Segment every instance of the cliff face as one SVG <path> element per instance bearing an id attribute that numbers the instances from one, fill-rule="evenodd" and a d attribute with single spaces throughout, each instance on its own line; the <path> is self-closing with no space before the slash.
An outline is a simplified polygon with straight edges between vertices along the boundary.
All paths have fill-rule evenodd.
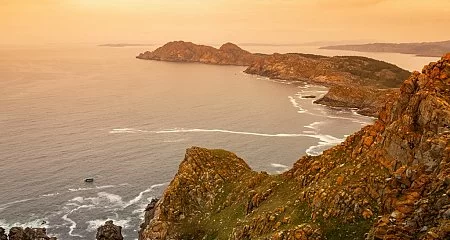
<path id="1" fill-rule="evenodd" d="M 345 142 L 315 157 L 307 156 L 297 161 L 291 170 L 281 175 L 272 175 L 252 171 L 243 160 L 231 153 L 221 150 L 209 150 L 195 147 L 188 150 L 177 174 L 154 209 L 153 219 L 147 219 L 141 231 L 140 239 L 450 239 L 450 67 L 450 53 L 440 61 L 426 66 L 421 73 L 415 72 L 401 86 L 400 93 L 384 106 L 376 122 L 347 138 Z"/>
<path id="2" fill-rule="evenodd" d="M 250 53 L 231 43 L 225 44 L 218 49 L 211 47 L 181 41 L 168 43 L 152 52 L 141 53 L 137 58 L 141 59 L 177 62 L 196 62 L 210 64 L 247 66 L 246 73 L 259 75 L 275 79 L 280 79 L 294 81 L 301 81 L 328 86 L 333 90 L 334 94 L 325 96 L 325 100 L 320 103 L 336 107 L 353 107 L 364 109 L 361 113 L 373 116 L 377 115 L 379 108 L 384 105 L 385 99 L 394 91 L 378 90 L 399 87 L 404 80 L 409 76 L 409 72 L 391 64 L 364 57 L 330 57 L 308 54 L 277 54 L 267 55 Z M 367 94 L 367 99 L 363 102 L 354 100 L 357 92 Z M 337 94 L 343 87 L 352 88 L 347 94 Z M 342 87 L 334 90 L 335 87 Z"/>
<path id="3" fill-rule="evenodd" d="M 307 54 L 274 54 L 261 59 L 251 65 L 244 71 L 247 73 L 260 75 L 278 79 L 293 80 L 301 80 L 309 82 L 331 86 L 336 85 L 370 86 L 378 88 L 385 88 L 398 87 L 408 77 L 410 73 L 391 64 L 384 62 L 364 57 L 350 56 L 342 56 L 330 57 Z"/>

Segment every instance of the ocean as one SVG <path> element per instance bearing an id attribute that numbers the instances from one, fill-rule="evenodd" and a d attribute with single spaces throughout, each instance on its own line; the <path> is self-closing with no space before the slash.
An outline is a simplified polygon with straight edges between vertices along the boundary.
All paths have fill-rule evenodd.
<path id="1" fill-rule="evenodd" d="M 175 174 L 187 148 L 194 146 L 226 149 L 245 159 L 253 169 L 275 174 L 285 171 L 303 155 L 318 155 L 324 150 L 340 143 L 348 135 L 373 122 L 373 118 L 357 115 L 354 110 L 335 109 L 311 103 L 315 100 L 302 96 L 313 95 L 318 99 L 328 91 L 325 87 L 269 79 L 242 73 L 245 67 L 204 65 L 192 63 L 173 63 L 139 60 L 134 57 L 146 47 L 99 47 L 89 44 L 29 46 L 0 46 L 0 226 L 8 228 L 12 226 L 46 227 L 49 233 L 61 239 L 94 239 L 97 227 L 109 219 L 122 226 L 125 239 L 136 239 L 143 212 L 150 199 L 160 196 Z M 437 59 L 385 53 L 380 54 L 322 50 L 312 47 L 279 47 L 249 46 L 249 50 L 256 52 L 304 52 L 328 55 L 364 55 L 391 62 L 409 70 L 418 70 L 427 63 Z M 94 178 L 94 183 L 85 183 L 84 178 Z"/>

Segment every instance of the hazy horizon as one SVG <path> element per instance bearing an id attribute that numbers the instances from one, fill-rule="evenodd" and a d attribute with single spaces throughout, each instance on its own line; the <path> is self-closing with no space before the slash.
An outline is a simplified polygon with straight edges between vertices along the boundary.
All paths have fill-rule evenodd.
<path id="1" fill-rule="evenodd" d="M 282 0 L 250 0 L 246 1 L 228 0 L 186 0 L 182 1 L 164 0 L 46 0 L 39 1 L 29 0 L 0 0 L 0 28 L 2 32 L 1 44 L 43 44 L 86 43 L 102 44 L 107 43 L 134 43 L 161 44 L 168 41 L 181 40 L 205 44 L 220 44 L 226 42 L 268 44 L 298 44 L 308 42 L 402 42 L 444 41 L 450 39 L 450 32 L 444 30 L 450 25 L 450 0 L 431 0 L 427 1 L 411 0 L 315 0 L 308 1 Z"/>

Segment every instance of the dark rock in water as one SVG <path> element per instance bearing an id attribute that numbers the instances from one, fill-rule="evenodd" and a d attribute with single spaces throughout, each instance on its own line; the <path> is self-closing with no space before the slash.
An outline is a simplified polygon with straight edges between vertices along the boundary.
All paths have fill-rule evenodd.
<path id="1" fill-rule="evenodd" d="M 123 237 L 121 232 L 122 228 L 123 227 L 114 225 L 112 220 L 105 222 L 105 225 L 100 226 L 97 230 L 96 240 L 123 240 Z"/>
<path id="2" fill-rule="evenodd" d="M 307 99 L 313 99 L 317 97 L 313 95 L 304 95 L 306 96 L 302 96 L 302 98 Z"/>
<path id="3" fill-rule="evenodd" d="M 0 240 L 7 240 L 7 235 L 5 233 L 5 229 L 0 227 Z"/>
<path id="4" fill-rule="evenodd" d="M 87 183 L 91 183 L 94 182 L 94 178 L 86 178 L 84 181 Z"/>
<path id="5" fill-rule="evenodd" d="M 44 228 L 28 228 L 28 227 L 24 229 L 20 227 L 14 227 L 10 229 L 9 234 L 9 240 L 56 240 L 56 238 L 47 236 L 46 229 Z M 1 229 L 0 232 L 0 239 L 3 240 L 8 238 L 2 238 Z"/>

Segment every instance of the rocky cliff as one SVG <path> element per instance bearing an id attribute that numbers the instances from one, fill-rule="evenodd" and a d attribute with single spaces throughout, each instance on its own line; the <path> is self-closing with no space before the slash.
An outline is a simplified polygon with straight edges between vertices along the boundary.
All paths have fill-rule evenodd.
<path id="1" fill-rule="evenodd" d="M 342 144 L 326 151 L 320 156 L 305 156 L 297 161 L 292 169 L 281 175 L 270 175 L 264 172 L 253 172 L 246 163 L 234 154 L 223 150 L 211 150 L 195 147 L 188 149 L 177 173 L 162 197 L 150 211 L 140 233 L 140 239 L 306 239 L 450 239 L 450 53 L 439 61 L 426 66 L 421 73 L 415 72 L 403 83 L 398 94 L 394 95 L 384 106 L 375 123 L 348 137 Z"/>
<path id="2" fill-rule="evenodd" d="M 396 91 L 379 90 L 399 87 L 404 80 L 409 76 L 410 72 L 391 64 L 364 57 L 348 56 L 329 57 L 309 54 L 274 54 L 270 55 L 250 53 L 231 43 L 225 44 L 218 49 L 209 46 L 199 45 L 188 42 L 177 41 L 168 43 L 152 52 L 141 53 L 137 58 L 141 59 L 177 62 L 196 62 L 209 64 L 230 65 L 247 66 L 246 73 L 259 75 L 275 79 L 306 82 L 328 86 L 335 93 L 328 96 L 320 103 L 335 107 L 354 107 L 362 109 L 361 113 L 372 116 L 376 116 L 380 107 L 384 105 L 385 99 Z M 343 94 L 335 94 L 345 88 L 351 87 L 353 91 Z M 366 96 L 364 101 L 355 101 L 354 93 L 360 96 Z M 341 88 L 333 90 L 336 86 Z"/>

